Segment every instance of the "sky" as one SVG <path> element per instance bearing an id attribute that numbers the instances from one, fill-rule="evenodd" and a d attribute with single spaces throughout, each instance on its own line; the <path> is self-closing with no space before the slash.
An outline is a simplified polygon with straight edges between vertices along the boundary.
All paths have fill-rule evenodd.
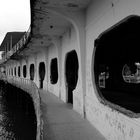
<path id="1" fill-rule="evenodd" d="M 30 0 L 0 0 L 0 44 L 1 44 L 7 32 L 18 31 L 27 31 L 30 25 Z"/>

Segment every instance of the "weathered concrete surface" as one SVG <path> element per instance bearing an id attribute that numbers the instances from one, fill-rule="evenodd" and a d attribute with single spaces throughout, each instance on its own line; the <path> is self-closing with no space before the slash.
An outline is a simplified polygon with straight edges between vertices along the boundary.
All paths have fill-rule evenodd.
<path id="1" fill-rule="evenodd" d="M 44 90 L 40 90 L 41 100 L 42 100 L 42 104 L 41 108 L 42 108 L 44 124 L 43 135 L 43 139 L 46 140 L 105 140 L 105 139 L 89 122 L 81 117 L 78 113 L 73 110 L 71 105 L 70 104 L 66 104 L 57 97 L 54 95 Z"/>
<path id="2" fill-rule="evenodd" d="M 140 118 L 130 117 L 127 115 L 122 114 L 121 112 L 112 107 L 108 104 L 106 105 L 101 103 L 99 98 L 101 97 L 97 98 L 99 94 L 97 90 L 96 91 L 96 86 L 94 80 L 94 69 L 93 71 L 94 63 L 94 51 L 95 51 L 94 47 L 94 43 L 95 39 L 97 39 L 100 34 L 109 28 L 128 16 L 133 15 L 140 15 L 140 8 L 139 10 L 140 1 L 136 0 L 130 1 L 132 0 L 124 0 L 120 1 L 118 0 L 112 1 L 115 4 L 111 5 L 111 1 L 103 1 L 95 0 L 90 5 L 87 10 L 86 21 L 86 75 L 86 97 L 85 101 L 86 113 L 86 117 L 104 136 L 109 140 L 139 140 L 140 138 Z M 118 110 L 120 107 L 115 104 L 115 108 L 116 106 Z M 125 97 L 124 101 L 127 100 Z M 122 107 L 121 110 L 123 110 Z M 123 111 L 126 112 L 126 110 Z"/>

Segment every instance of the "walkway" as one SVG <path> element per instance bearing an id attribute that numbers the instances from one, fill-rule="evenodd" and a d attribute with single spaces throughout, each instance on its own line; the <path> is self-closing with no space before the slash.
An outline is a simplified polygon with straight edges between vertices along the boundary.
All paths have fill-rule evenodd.
<path id="1" fill-rule="evenodd" d="M 66 104 L 54 95 L 50 93 L 43 90 L 40 90 L 41 97 L 42 101 L 42 105 L 41 107 L 43 111 L 44 128 L 43 133 L 44 133 L 43 140 L 105 140 L 105 139 L 87 120 L 82 118 L 78 113 L 73 110 L 71 105 L 70 104 Z"/>

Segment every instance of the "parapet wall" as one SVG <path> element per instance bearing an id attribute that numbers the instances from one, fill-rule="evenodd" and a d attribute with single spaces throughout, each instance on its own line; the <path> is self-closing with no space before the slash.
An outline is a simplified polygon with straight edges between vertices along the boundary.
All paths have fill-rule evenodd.
<path id="1" fill-rule="evenodd" d="M 44 135 L 42 135 L 43 121 L 41 117 L 41 112 L 40 105 L 41 103 L 39 91 L 36 85 L 31 81 L 26 79 L 14 77 L 10 76 L 12 77 L 4 77 L 3 75 L 2 79 L 5 81 L 6 81 L 11 84 L 23 90 L 29 94 L 33 100 L 35 111 L 37 122 L 36 140 L 42 140 L 42 136 Z"/>

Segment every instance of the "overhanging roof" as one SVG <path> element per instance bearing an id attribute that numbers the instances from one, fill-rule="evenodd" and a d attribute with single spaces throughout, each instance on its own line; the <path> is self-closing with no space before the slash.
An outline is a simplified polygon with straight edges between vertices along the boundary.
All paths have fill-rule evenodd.
<path id="1" fill-rule="evenodd" d="M 8 32 L 5 36 L 3 41 L 2 42 L 0 47 L 0 51 L 4 51 L 6 49 L 4 49 L 7 43 L 10 42 L 8 43 L 12 42 L 12 46 L 14 46 L 22 37 L 25 33 L 26 32 Z M 12 41 L 11 42 L 11 40 L 12 40 Z"/>

